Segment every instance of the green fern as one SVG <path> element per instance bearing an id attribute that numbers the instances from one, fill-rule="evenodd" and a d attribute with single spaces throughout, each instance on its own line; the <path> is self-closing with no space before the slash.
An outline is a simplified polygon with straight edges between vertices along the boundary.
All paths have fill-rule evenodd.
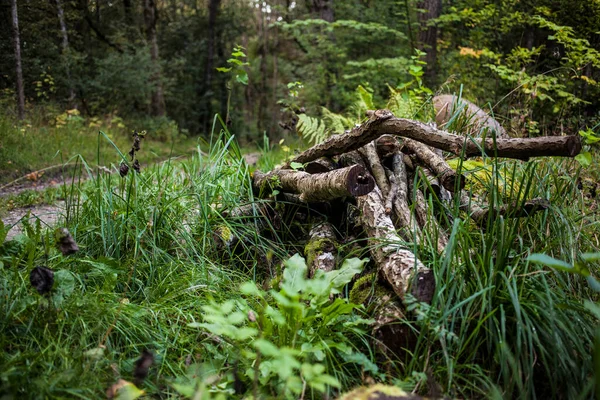
<path id="1" fill-rule="evenodd" d="M 330 131 L 335 134 L 341 134 L 350 129 L 354 126 L 355 122 L 353 119 L 344 116 L 333 112 L 324 107 L 322 109 L 322 120 Z"/>
<path id="2" fill-rule="evenodd" d="M 324 121 L 318 118 L 308 116 L 305 114 L 301 114 L 297 117 L 299 118 L 296 129 L 298 134 L 306 140 L 310 144 L 317 144 L 322 142 L 328 138 L 329 134 L 328 130 Z"/>

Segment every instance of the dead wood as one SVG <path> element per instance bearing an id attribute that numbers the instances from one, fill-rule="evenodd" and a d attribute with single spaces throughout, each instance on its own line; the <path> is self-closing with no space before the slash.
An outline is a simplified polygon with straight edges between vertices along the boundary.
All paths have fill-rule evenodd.
<path id="1" fill-rule="evenodd" d="M 575 157 L 581 150 L 581 140 L 579 136 L 558 136 L 520 139 L 514 138 L 510 139 L 470 138 L 452 134 L 439 130 L 421 122 L 394 117 L 389 110 L 377 110 L 371 116 L 368 121 L 341 135 L 335 135 L 324 142 L 305 151 L 295 157 L 292 162 L 306 163 L 321 157 L 329 157 L 342 154 L 359 148 L 385 134 L 395 135 L 412 139 L 436 148 L 466 157 L 480 156 L 484 153 L 491 157 L 501 157 L 527 160 L 532 157 L 547 156 Z"/>
<path id="2" fill-rule="evenodd" d="M 400 141 L 399 143 L 398 138 L 392 135 L 383 135 L 375 141 L 378 155 L 383 162 L 394 155 L 400 152 L 401 146 Z"/>
<path id="3" fill-rule="evenodd" d="M 396 227 L 399 228 L 407 240 L 410 240 L 415 233 L 418 242 L 420 240 L 421 230 L 414 217 L 411 213 L 408 198 L 408 178 L 405 164 L 401 155 L 397 153 L 392 158 L 392 169 L 389 173 L 389 180 L 394 182 L 397 188 L 393 201 L 393 205 L 394 219 L 396 223 Z"/>
<path id="4" fill-rule="evenodd" d="M 361 213 L 360 221 L 369 239 L 370 251 L 381 275 L 391 286 L 396 294 L 403 300 L 406 292 L 411 292 L 418 300 L 430 303 L 435 290 L 435 279 L 431 270 L 425 267 L 416 257 L 413 252 L 401 245 L 402 240 L 397 234 L 391 219 L 385 212 L 382 195 L 378 187 L 375 187 L 373 191 L 364 196 L 357 197 L 357 205 Z"/>
<path id="5" fill-rule="evenodd" d="M 489 208 L 485 208 L 473 202 L 466 192 L 463 191 L 459 208 L 468 213 L 472 220 L 481 226 L 485 225 L 490 217 L 492 221 L 501 216 L 507 218 L 517 218 L 528 217 L 537 212 L 547 210 L 551 205 L 548 199 L 536 198 L 526 201 L 523 203 L 515 203 L 508 205 L 502 205 L 491 209 Z"/>
<path id="6" fill-rule="evenodd" d="M 378 155 L 374 142 L 371 142 L 362 147 L 357 150 L 362 156 L 366 163 L 385 199 L 389 196 L 390 192 L 390 185 L 387 179 L 385 172 Z"/>
<path id="7" fill-rule="evenodd" d="M 310 174 L 305 172 L 290 170 L 274 170 L 265 174 L 256 170 L 253 177 L 253 187 L 261 198 L 273 190 L 279 189 L 285 192 L 300 194 L 300 200 L 305 202 L 330 200 L 335 198 L 364 195 L 374 189 L 375 183 L 371 175 L 361 165 L 354 165 L 349 167 L 319 174 Z"/>
<path id="8" fill-rule="evenodd" d="M 486 128 L 496 133 L 497 138 L 508 138 L 506 131 L 492 116 L 473 103 L 462 98 L 459 100 L 456 96 L 450 95 L 438 95 L 433 98 L 433 103 L 435 114 L 435 119 L 438 126 L 444 128 L 455 112 L 460 109 L 460 113 L 468 120 L 468 124 L 472 129 L 481 131 Z"/>
<path id="9" fill-rule="evenodd" d="M 309 240 L 304 250 L 308 268 L 309 277 L 312 277 L 319 270 L 326 272 L 334 270 L 336 265 L 337 246 L 337 240 L 335 230 L 331 223 L 321 221 L 314 224 L 311 229 L 309 235 Z"/>
<path id="10" fill-rule="evenodd" d="M 463 176 L 456 173 L 446 162 L 444 158 L 438 155 L 427 146 L 422 143 L 406 138 L 403 142 L 405 147 L 410 151 L 417 155 L 418 159 L 435 173 L 443 187 L 452 192 L 453 192 L 458 188 L 459 191 L 464 188 L 466 178 Z"/>
<path id="11" fill-rule="evenodd" d="M 317 159 L 307 163 L 304 166 L 304 171 L 308 173 L 313 174 L 328 172 L 337 168 L 337 166 L 335 162 L 329 158 L 324 157 Z"/>
<path id="12" fill-rule="evenodd" d="M 439 197 L 441 192 L 442 187 L 438 179 L 433 172 L 432 172 L 427 168 L 419 168 L 418 170 L 424 180 L 428 182 L 428 186 L 435 195 Z"/>

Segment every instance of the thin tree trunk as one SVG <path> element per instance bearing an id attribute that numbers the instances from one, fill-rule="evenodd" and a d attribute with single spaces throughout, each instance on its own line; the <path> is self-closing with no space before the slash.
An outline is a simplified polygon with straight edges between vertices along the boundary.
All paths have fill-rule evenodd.
<path id="1" fill-rule="evenodd" d="M 75 95 L 75 91 L 72 85 L 70 71 L 68 55 L 69 47 L 69 42 L 67 29 L 64 17 L 64 14 L 61 2 L 60 0 L 55 0 L 57 8 L 57 14 L 60 26 L 62 38 L 62 47 L 64 60 L 66 64 L 66 73 L 68 82 L 69 90 L 69 95 L 68 102 L 70 107 L 77 107 L 74 103 Z"/>
<path id="2" fill-rule="evenodd" d="M 134 20 L 132 12 L 132 5 L 131 0 L 123 0 L 123 9 L 124 11 L 125 21 L 128 26 L 128 32 L 131 32 L 134 25 Z"/>
<path id="3" fill-rule="evenodd" d="M 151 78 L 155 86 L 151 96 L 151 114 L 154 116 L 161 116 L 165 115 L 165 105 L 161 77 L 159 60 L 159 54 L 156 30 L 157 12 L 155 0 L 144 0 L 144 16 L 146 28 L 146 34 L 150 49 L 151 60 L 155 71 Z"/>
<path id="4" fill-rule="evenodd" d="M 419 35 L 420 49 L 426 52 L 425 60 L 427 63 L 425 74 L 425 81 L 430 84 L 434 83 L 436 79 L 437 44 L 437 26 L 428 26 L 428 22 L 433 19 L 437 18 L 441 15 L 442 7 L 442 0 L 423 0 L 418 3 L 419 9 L 424 9 L 426 12 L 418 14 L 421 28 Z"/>
<path id="5" fill-rule="evenodd" d="M 261 133 L 268 129 L 266 112 L 267 102 L 267 80 L 268 78 L 267 73 L 268 37 L 268 29 L 266 21 L 265 13 L 259 10 L 260 26 L 260 40 L 262 44 L 260 52 L 261 57 L 260 66 L 260 73 L 261 77 L 260 84 L 260 92 L 257 127 L 259 132 Z M 268 136 L 272 139 L 270 135 Z"/>
<path id="6" fill-rule="evenodd" d="M 332 6 L 333 0 L 312 0 L 313 5 L 312 9 L 318 13 L 320 19 L 324 20 L 328 22 L 334 22 L 334 14 Z"/>
<path id="7" fill-rule="evenodd" d="M 203 96 L 211 92 L 212 78 L 215 60 L 216 27 L 221 0 L 209 0 L 208 6 L 209 10 L 208 17 L 208 31 L 207 54 L 206 66 L 204 76 L 204 84 L 199 86 L 204 89 Z M 212 109 L 209 98 L 204 98 L 207 109 L 207 116 L 206 114 L 204 124 L 206 132 L 207 130 L 211 119 Z"/>
<path id="8" fill-rule="evenodd" d="M 18 116 L 19 120 L 23 120 L 25 117 L 25 101 L 21 54 L 19 28 L 18 19 L 17 0 L 12 0 L 11 3 L 13 38 L 15 57 L 17 104 Z"/>

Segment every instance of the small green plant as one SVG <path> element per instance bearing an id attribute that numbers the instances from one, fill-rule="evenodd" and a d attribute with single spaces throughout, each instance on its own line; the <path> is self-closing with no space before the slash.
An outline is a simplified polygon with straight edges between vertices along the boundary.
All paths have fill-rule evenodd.
<path id="1" fill-rule="evenodd" d="M 227 109 L 226 122 L 230 121 L 229 113 L 230 109 L 231 96 L 233 88 L 233 82 L 239 83 L 245 86 L 248 85 L 248 75 L 246 69 L 250 64 L 245 61 L 246 56 L 244 47 L 238 45 L 234 47 L 230 57 L 226 62 L 231 66 L 227 67 L 217 67 L 216 70 L 222 73 L 231 73 L 231 78 L 227 84 L 228 97 L 227 102 Z"/>
<path id="2" fill-rule="evenodd" d="M 305 260 L 297 254 L 285 262 L 282 279 L 278 287 L 267 291 L 258 287 L 254 282 L 246 282 L 239 287 L 244 298 L 203 306 L 203 322 L 192 323 L 188 326 L 200 328 L 222 339 L 222 349 L 237 366 L 239 377 L 245 387 L 251 387 L 255 398 L 270 396 L 281 398 L 297 398 L 308 390 L 318 393 L 330 392 L 332 388 L 340 388 L 352 367 L 344 365 L 342 360 L 361 360 L 367 357 L 356 357 L 360 352 L 354 346 L 352 339 L 365 336 L 364 328 L 368 322 L 357 314 L 361 307 L 339 296 L 343 288 L 361 271 L 366 260 L 347 259 L 338 270 L 327 272 L 318 271 L 312 279 L 306 279 L 307 268 Z"/>

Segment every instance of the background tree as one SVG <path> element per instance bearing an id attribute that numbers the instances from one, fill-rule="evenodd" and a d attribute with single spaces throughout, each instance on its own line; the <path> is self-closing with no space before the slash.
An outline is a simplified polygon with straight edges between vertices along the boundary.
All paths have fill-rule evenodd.
<path id="1" fill-rule="evenodd" d="M 21 54 L 20 36 L 19 29 L 18 9 L 16 0 L 11 0 L 12 31 L 13 35 L 14 52 L 15 62 L 14 67 L 15 65 L 17 103 L 18 117 L 22 121 L 25 116 L 25 101 L 23 77 Z"/>

